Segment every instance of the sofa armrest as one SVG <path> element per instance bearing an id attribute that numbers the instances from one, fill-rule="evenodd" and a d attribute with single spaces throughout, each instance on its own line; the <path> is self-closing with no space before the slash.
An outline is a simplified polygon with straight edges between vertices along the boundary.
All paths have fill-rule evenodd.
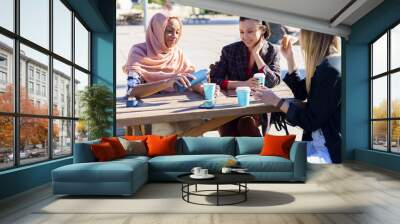
<path id="1" fill-rule="evenodd" d="M 73 163 L 78 163 L 95 162 L 96 160 L 91 150 L 91 145 L 100 143 L 100 141 L 99 140 L 95 140 L 93 141 L 86 142 L 80 143 L 76 143 L 74 146 L 73 159 Z"/>
<path id="2" fill-rule="evenodd" d="M 293 177 L 295 181 L 304 181 L 306 180 L 307 162 L 307 142 L 303 141 L 296 141 L 298 142 L 294 142 L 291 148 L 290 153 L 290 159 L 293 163 L 294 168 L 293 173 Z"/>

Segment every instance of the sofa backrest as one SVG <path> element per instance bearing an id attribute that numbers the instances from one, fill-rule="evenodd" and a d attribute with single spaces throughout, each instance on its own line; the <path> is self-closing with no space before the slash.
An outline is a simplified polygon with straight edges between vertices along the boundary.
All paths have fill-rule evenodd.
<path id="1" fill-rule="evenodd" d="M 73 163 L 78 163 L 95 162 L 96 160 L 91 150 L 91 145 L 94 144 L 99 144 L 100 142 L 100 140 L 92 140 L 94 141 L 90 141 L 79 143 L 75 143 L 74 148 L 73 159 Z"/>
<path id="2" fill-rule="evenodd" d="M 220 154 L 235 155 L 235 139 L 232 137 L 183 137 L 177 140 L 177 154 L 186 154 L 190 155 L 201 154 Z"/>
<path id="3" fill-rule="evenodd" d="M 251 154 L 258 154 L 260 153 L 263 146 L 264 140 L 264 138 L 262 137 L 236 137 L 236 155 Z"/>

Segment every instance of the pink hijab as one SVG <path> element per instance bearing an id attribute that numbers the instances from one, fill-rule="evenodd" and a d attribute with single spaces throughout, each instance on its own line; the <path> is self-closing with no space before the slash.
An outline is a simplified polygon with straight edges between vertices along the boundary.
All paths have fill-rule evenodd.
<path id="1" fill-rule="evenodd" d="M 136 71 L 143 77 L 146 82 L 153 82 L 170 78 L 171 76 L 182 73 L 191 73 L 195 71 L 194 66 L 189 63 L 184 56 L 182 50 L 175 45 L 174 47 L 170 48 L 167 47 L 164 39 L 164 33 L 169 19 L 176 18 L 179 22 L 182 28 L 182 22 L 176 17 L 170 17 L 163 13 L 157 13 L 152 18 L 146 33 L 146 42 L 134 45 L 130 50 L 127 62 L 123 68 L 124 72 L 128 74 L 132 70 Z M 180 35 L 177 41 L 179 41 L 181 34 Z"/>

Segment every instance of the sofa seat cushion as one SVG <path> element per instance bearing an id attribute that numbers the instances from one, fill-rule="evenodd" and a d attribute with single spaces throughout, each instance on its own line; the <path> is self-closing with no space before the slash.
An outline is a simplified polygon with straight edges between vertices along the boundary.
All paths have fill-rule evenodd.
<path id="1" fill-rule="evenodd" d="M 132 161 L 139 160 L 137 161 L 149 162 L 147 161 L 151 158 L 146 156 L 130 155 L 130 156 L 126 156 L 126 157 L 115 160 L 113 161 L 129 161 L 127 162 L 134 160 Z"/>
<path id="2" fill-rule="evenodd" d="M 137 173 L 147 171 L 147 165 L 145 161 L 130 159 L 132 160 L 118 160 L 106 162 L 102 162 L 80 163 L 72 164 L 57 168 L 52 172 L 53 176 L 53 181 L 64 182 L 131 182 L 133 176 Z"/>
<path id="3" fill-rule="evenodd" d="M 241 168 L 247 168 L 249 172 L 293 172 L 293 165 L 292 161 L 289 160 L 282 157 L 274 156 L 270 156 L 250 155 L 239 155 L 235 157 L 238 161 Z"/>
<path id="4" fill-rule="evenodd" d="M 236 159 L 230 155 L 214 154 L 210 155 L 204 154 L 206 155 L 183 155 L 165 156 L 161 156 L 155 157 L 149 160 L 149 170 L 153 172 L 155 171 L 172 172 L 170 171 L 177 172 L 190 172 L 193 167 L 200 167 L 208 169 L 213 172 L 219 171 L 227 162 L 227 161 L 231 159 Z"/>

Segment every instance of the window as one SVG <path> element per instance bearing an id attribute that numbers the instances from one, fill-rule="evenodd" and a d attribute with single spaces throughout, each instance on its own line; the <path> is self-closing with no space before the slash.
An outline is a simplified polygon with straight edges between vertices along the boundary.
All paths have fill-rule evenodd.
<path id="1" fill-rule="evenodd" d="M 54 147 L 53 153 L 53 157 L 60 157 L 66 155 L 70 155 L 72 152 L 72 124 L 71 120 L 62 120 L 56 119 L 58 120 L 53 120 L 53 139 L 52 139 Z"/>
<path id="2" fill-rule="evenodd" d="M 63 57 L 69 60 L 71 60 L 72 37 L 71 32 L 72 34 L 72 25 L 71 21 L 72 17 L 72 12 L 59 0 L 53 0 L 53 18 L 54 28 L 53 32 L 54 38 L 54 52 Z"/>
<path id="3" fill-rule="evenodd" d="M 72 155 L 77 130 L 84 130 L 76 128 L 76 124 L 79 118 L 79 114 L 73 112 L 80 89 L 75 90 L 75 85 L 80 87 L 89 85 L 90 75 L 90 32 L 84 23 L 76 16 L 67 1 L 57 0 L 0 0 L 0 54 L 0 170 L 8 169 L 61 157 Z M 15 88 L 14 76 L 18 78 L 19 87 Z M 7 89 L 1 90 L 3 82 L 7 85 Z M 15 125 L 19 131 L 14 134 Z M 19 94 L 15 94 L 15 89 L 19 90 Z M 85 138 L 85 132 L 79 135 Z M 19 57 L 19 62 L 13 59 Z M 14 112 L 14 107 L 20 109 Z M 20 22 L 14 24 L 14 20 Z M 14 70 L 18 71 L 15 75 Z"/>
<path id="4" fill-rule="evenodd" d="M 75 73 L 75 117 L 79 117 L 81 112 L 81 109 L 79 105 L 80 101 L 79 96 L 80 98 L 80 94 L 89 84 L 89 75 L 78 70 L 76 70 Z"/>
<path id="5" fill-rule="evenodd" d="M 34 78 L 34 70 L 32 66 L 29 66 L 29 68 L 28 75 L 30 80 L 33 80 Z"/>
<path id="6" fill-rule="evenodd" d="M 0 33 L 0 112 L 9 112 L 9 113 L 14 111 L 14 75 L 12 67 L 12 60 L 13 56 L 14 46 L 13 40 L 5 36 Z M 0 15 L 0 20 L 2 19 L 4 15 Z M 1 7 L 0 14 L 1 14 L 3 9 Z M 1 165 L 1 159 L 0 162 Z M 1 135 L 0 138 L 1 140 Z"/>
<path id="7" fill-rule="evenodd" d="M 41 76 L 42 84 L 43 82 L 46 83 L 46 74 L 44 73 L 43 72 Z"/>
<path id="8" fill-rule="evenodd" d="M 72 90 L 70 89 L 65 89 L 66 82 L 67 83 L 72 84 L 72 70 L 71 66 L 69 66 L 55 59 L 54 58 L 53 63 L 54 67 L 53 74 L 54 79 L 53 88 L 55 94 L 53 96 L 54 100 L 53 101 L 54 104 L 59 104 L 58 97 L 60 97 L 61 102 L 64 103 L 65 99 L 64 97 L 67 96 L 67 100 L 68 104 L 72 104 Z M 63 115 L 70 117 L 72 117 L 72 108 L 68 107 Z M 61 112 L 59 110 L 58 108 L 55 110 L 53 110 L 53 114 L 57 114 Z"/>
<path id="9" fill-rule="evenodd" d="M 7 83 L 7 74 L 3 71 L 0 70 L 0 84 L 5 86 Z"/>
<path id="10" fill-rule="evenodd" d="M 31 81 L 29 81 L 28 84 L 28 93 L 31 94 L 29 95 L 34 94 L 34 83 Z"/>
<path id="11" fill-rule="evenodd" d="M 4 92 L 5 90 L 5 88 L 7 84 L 7 62 L 7 56 L 3 54 L 0 54 L 0 88 L 2 88 Z"/>
<path id="12" fill-rule="evenodd" d="M 39 81 L 40 81 L 40 71 L 37 67 L 36 72 L 36 80 Z"/>
<path id="13" fill-rule="evenodd" d="M 1 123 L 0 136 L 2 137 L 0 141 L 0 170 L 9 168 L 13 167 L 14 163 L 14 140 L 13 142 L 14 135 L 13 128 L 14 130 L 13 117 L 11 116 L 6 116 L 0 115 L 0 125 Z"/>
<path id="14" fill-rule="evenodd" d="M 36 84 L 36 95 L 39 96 L 40 94 L 40 84 Z"/>
<path id="15" fill-rule="evenodd" d="M 14 25 L 13 21 L 14 13 L 14 0 L 1 0 L 0 15 L 0 26 L 11 31 L 14 31 Z"/>
<path id="16" fill-rule="evenodd" d="M 46 97 L 46 86 L 43 86 L 42 84 L 42 96 Z"/>
<path id="17" fill-rule="evenodd" d="M 370 80 L 371 90 L 371 146 L 372 150 L 377 150 L 394 153 L 400 153 L 400 91 L 397 89 L 400 84 L 400 25 L 398 25 L 388 30 L 370 45 L 371 59 L 371 76 Z"/>
<path id="18" fill-rule="evenodd" d="M 34 0 L 36 1 L 28 0 L 20 0 L 20 32 L 22 36 L 43 47 L 47 49 L 49 48 L 49 13 L 44 13 L 49 11 L 49 0 Z"/>
<path id="19" fill-rule="evenodd" d="M 77 64 L 86 69 L 89 69 L 89 33 L 79 20 L 75 18 L 75 58 L 76 64 Z"/>

